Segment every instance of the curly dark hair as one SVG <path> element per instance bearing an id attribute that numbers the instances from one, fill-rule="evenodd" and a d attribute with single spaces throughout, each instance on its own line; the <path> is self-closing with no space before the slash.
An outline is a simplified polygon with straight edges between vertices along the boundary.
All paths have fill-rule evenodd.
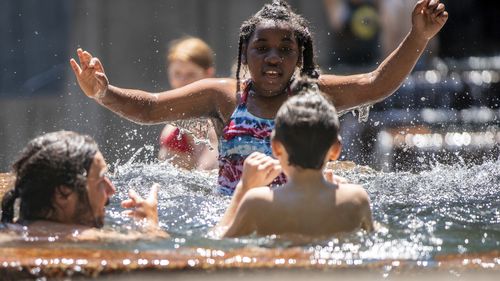
<path id="1" fill-rule="evenodd" d="M 45 219 L 53 211 L 52 200 L 57 188 L 61 186 L 65 186 L 78 194 L 80 199 L 88 200 L 86 188 L 88 173 L 94 157 L 98 151 L 98 147 L 96 143 L 91 137 L 68 131 L 58 131 L 37 137 L 29 142 L 18 159 L 13 165 L 13 172 L 16 176 L 15 187 L 5 194 L 2 200 L 2 214 L 1 221 L 5 223 L 13 223 L 14 215 L 14 204 L 16 199 L 20 198 L 20 207 L 19 220 L 27 220 Z"/>
<path id="2" fill-rule="evenodd" d="M 321 169 L 324 163 L 326 154 L 332 145 L 339 140 L 339 122 L 336 110 L 331 102 L 320 91 L 316 80 L 305 77 L 302 77 L 294 82 L 292 89 L 298 93 L 286 101 L 279 109 L 275 121 L 275 129 L 273 133 L 273 138 L 283 144 L 287 152 L 289 157 L 288 161 L 290 165 L 296 166 L 307 169 Z"/>
<path id="3" fill-rule="evenodd" d="M 277 22 L 284 23 L 290 27 L 295 35 L 300 49 L 302 50 L 301 57 L 302 64 L 301 75 L 306 75 L 312 78 L 319 78 L 319 71 L 314 61 L 313 40 L 311 33 L 309 30 L 309 23 L 301 16 L 295 13 L 287 2 L 282 0 L 273 0 L 272 4 L 267 4 L 259 11 L 243 23 L 240 29 L 239 38 L 236 76 L 237 84 L 237 90 L 240 91 L 240 74 L 242 59 L 242 50 L 243 44 L 248 44 L 249 40 L 254 32 L 259 23 L 270 20 Z"/>

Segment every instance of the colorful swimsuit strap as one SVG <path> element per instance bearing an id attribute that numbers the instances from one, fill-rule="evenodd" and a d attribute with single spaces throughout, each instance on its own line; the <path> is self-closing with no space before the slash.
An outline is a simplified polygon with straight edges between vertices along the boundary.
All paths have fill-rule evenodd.
<path id="1" fill-rule="evenodd" d="M 270 143 L 270 137 L 274 124 L 274 120 L 255 116 L 248 111 L 246 104 L 251 87 L 252 82 L 247 80 L 242 88 L 240 101 L 237 107 L 231 116 L 228 125 L 224 128 L 222 137 L 219 143 L 220 154 L 219 155 L 219 190 L 223 193 L 228 195 L 232 194 L 241 176 L 242 172 L 244 159 L 254 151 L 258 151 L 268 155 L 272 154 Z M 285 180 L 284 174 L 275 180 L 274 184 L 283 184 Z"/>

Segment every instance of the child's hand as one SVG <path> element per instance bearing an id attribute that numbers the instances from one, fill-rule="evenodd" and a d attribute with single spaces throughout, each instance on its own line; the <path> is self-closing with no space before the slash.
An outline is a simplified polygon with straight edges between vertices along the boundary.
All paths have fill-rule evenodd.
<path id="1" fill-rule="evenodd" d="M 72 58 L 70 61 L 70 63 L 78 82 L 81 88 L 87 96 L 98 100 L 104 96 L 108 88 L 109 82 L 106 76 L 102 65 L 99 59 L 95 57 L 92 57 L 90 53 L 79 48 L 77 52 L 80 64 L 80 65 Z"/>
<path id="2" fill-rule="evenodd" d="M 327 181 L 336 185 L 343 184 L 347 184 L 348 182 L 349 181 L 345 178 L 340 176 L 335 175 L 333 169 L 325 169 L 323 172 L 324 176 Z"/>
<path id="3" fill-rule="evenodd" d="M 121 213 L 139 220 L 143 219 L 146 220 L 154 226 L 158 226 L 158 212 L 157 208 L 158 202 L 157 196 L 159 185 L 156 183 L 152 185 L 148 198 L 144 199 L 138 194 L 133 190 L 129 190 L 129 195 L 130 199 L 122 201 L 121 206 L 124 208 L 135 208 L 132 210 L 127 210 Z"/>
<path id="4" fill-rule="evenodd" d="M 246 158 L 244 162 L 242 175 L 241 180 L 242 187 L 245 189 L 250 189 L 256 187 L 265 186 L 271 183 L 281 172 L 281 166 L 278 160 L 259 152 L 254 152 Z"/>
<path id="5" fill-rule="evenodd" d="M 413 29 L 424 39 L 428 40 L 435 36 L 444 25 L 448 18 L 448 13 L 445 9 L 445 5 L 438 0 L 420 0 L 416 5 L 412 13 L 412 21 Z"/>

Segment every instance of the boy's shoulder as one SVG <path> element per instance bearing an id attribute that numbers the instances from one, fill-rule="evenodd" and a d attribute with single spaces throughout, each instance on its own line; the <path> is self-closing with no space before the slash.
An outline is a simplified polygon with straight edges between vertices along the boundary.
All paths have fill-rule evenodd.
<path id="1" fill-rule="evenodd" d="M 365 189 L 362 185 L 356 184 L 341 183 L 337 185 L 337 196 L 339 196 L 343 199 L 346 200 L 353 202 L 351 203 L 364 204 L 369 203 L 369 198 L 368 194 Z"/>
<path id="2" fill-rule="evenodd" d="M 273 207 L 273 190 L 269 187 L 266 186 L 262 187 L 253 188 L 246 192 L 240 204 L 241 210 L 242 211 L 247 213 L 247 215 L 251 214 L 254 216 L 261 212 L 266 212 L 268 209 Z"/>
<path id="3" fill-rule="evenodd" d="M 244 201 L 255 202 L 264 202 L 272 200 L 273 194 L 273 192 L 271 188 L 267 186 L 265 186 L 261 187 L 253 188 L 246 192 L 244 196 Z"/>

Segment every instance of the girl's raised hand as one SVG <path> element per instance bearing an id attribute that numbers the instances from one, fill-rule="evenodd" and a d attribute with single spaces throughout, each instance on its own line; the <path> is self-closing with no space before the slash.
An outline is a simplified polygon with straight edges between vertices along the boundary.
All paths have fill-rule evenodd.
<path id="1" fill-rule="evenodd" d="M 420 0 L 416 4 L 412 14 L 412 20 L 413 30 L 417 32 L 424 39 L 428 40 L 435 36 L 445 24 L 448 18 L 448 13 L 445 9 L 445 5 L 438 0 Z"/>
<path id="2" fill-rule="evenodd" d="M 242 187 L 248 190 L 249 189 L 269 185 L 281 172 L 281 166 L 278 160 L 259 152 L 254 152 L 247 157 L 244 162 L 242 175 L 241 180 Z"/>
<path id="3" fill-rule="evenodd" d="M 109 83 L 108 79 L 105 74 L 104 69 L 99 59 L 95 57 L 92 57 L 90 53 L 79 48 L 77 52 L 80 64 L 77 63 L 73 58 L 70 60 L 70 64 L 76 77 L 80 87 L 84 92 L 87 96 L 97 100 L 101 99 L 105 94 L 108 88 Z"/>

